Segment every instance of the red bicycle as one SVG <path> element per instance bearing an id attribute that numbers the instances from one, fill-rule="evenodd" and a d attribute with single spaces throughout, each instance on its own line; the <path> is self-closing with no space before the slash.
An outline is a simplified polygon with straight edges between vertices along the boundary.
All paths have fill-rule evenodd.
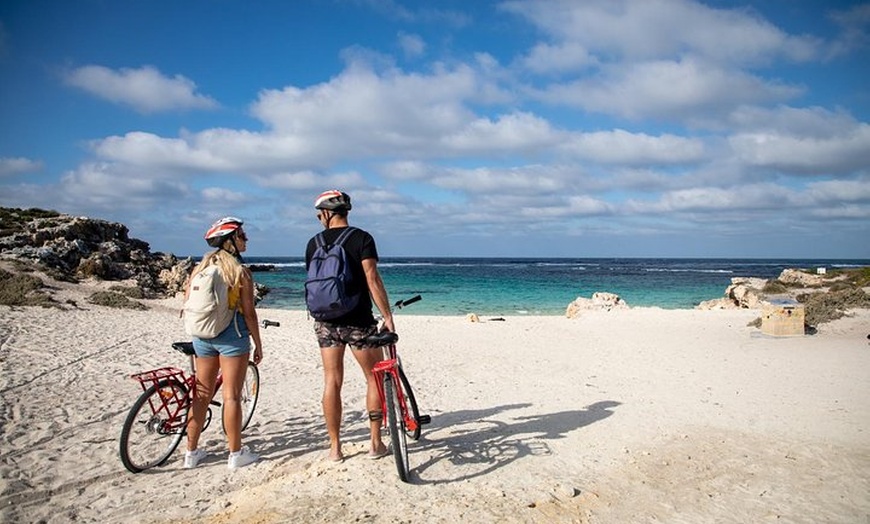
<path id="1" fill-rule="evenodd" d="M 431 422 L 430 415 L 420 415 L 414 393 L 404 372 L 396 348 L 398 334 L 391 332 L 382 332 L 366 338 L 366 345 L 383 351 L 384 359 L 375 364 L 373 371 L 377 380 L 383 415 L 384 427 L 389 431 L 392 448 L 400 479 L 404 482 L 409 482 L 410 468 L 408 456 L 407 437 L 417 441 L 421 434 L 421 426 Z M 406 300 L 400 300 L 393 305 L 395 310 L 421 300 L 421 296 L 417 295 Z"/>
<path id="2" fill-rule="evenodd" d="M 174 367 L 164 367 L 131 375 L 140 385 L 143 391 L 131 408 L 124 423 L 120 438 L 120 458 L 126 469 L 134 474 L 165 464 L 185 435 L 189 412 L 196 392 L 195 357 L 192 342 L 177 342 L 172 344 L 172 348 L 188 356 L 190 375 L 186 375 L 182 369 Z M 242 431 L 248 426 L 255 410 L 260 389 L 259 372 L 254 362 L 249 361 L 241 396 L 242 414 Z M 222 384 L 222 375 L 218 375 L 210 405 L 221 407 L 221 403 L 213 399 Z M 203 430 L 208 427 L 212 418 L 212 412 L 209 406 Z M 277 322 L 262 320 L 263 328 L 281 325 Z"/>

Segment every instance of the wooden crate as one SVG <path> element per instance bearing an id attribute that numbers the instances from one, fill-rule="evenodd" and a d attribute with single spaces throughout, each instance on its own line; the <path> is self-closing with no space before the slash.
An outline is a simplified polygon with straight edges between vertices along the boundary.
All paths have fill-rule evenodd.
<path id="1" fill-rule="evenodd" d="M 764 334 L 775 336 L 797 336 L 805 334 L 805 310 L 804 305 L 791 298 L 774 298 L 769 300 L 763 305 L 762 312 L 762 316 L 761 329 Z"/>

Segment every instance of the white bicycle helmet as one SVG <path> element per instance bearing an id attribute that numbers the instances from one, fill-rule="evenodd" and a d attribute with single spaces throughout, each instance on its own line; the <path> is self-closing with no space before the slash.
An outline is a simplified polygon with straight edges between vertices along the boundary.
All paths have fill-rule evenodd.
<path id="1" fill-rule="evenodd" d="M 241 219 L 232 216 L 228 216 L 218 220 L 210 226 L 204 237 L 210 247 L 218 247 L 230 236 L 234 234 L 244 224 Z"/>
<path id="2" fill-rule="evenodd" d="M 314 207 L 317 209 L 336 210 L 343 210 L 348 211 L 352 209 L 351 199 L 348 194 L 338 190 L 332 189 L 334 190 L 328 190 L 322 193 L 316 198 Z"/>

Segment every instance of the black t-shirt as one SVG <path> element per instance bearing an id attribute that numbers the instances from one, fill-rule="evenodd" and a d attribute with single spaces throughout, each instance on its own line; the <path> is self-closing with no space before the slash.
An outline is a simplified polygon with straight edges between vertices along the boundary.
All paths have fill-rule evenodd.
<path id="1" fill-rule="evenodd" d="M 332 324 L 361 327 L 367 327 L 375 324 L 370 293 L 361 260 L 370 259 L 378 260 L 378 256 L 375 241 L 369 233 L 356 227 L 346 240 L 344 246 L 353 276 L 352 288 L 347 290 L 352 293 L 361 292 L 360 301 L 356 308 L 348 314 L 329 321 Z M 346 228 L 345 227 L 327 229 L 323 231 L 326 244 L 334 243 Z M 311 237 L 307 245 L 305 259 L 306 271 L 316 248 L 315 237 Z"/>

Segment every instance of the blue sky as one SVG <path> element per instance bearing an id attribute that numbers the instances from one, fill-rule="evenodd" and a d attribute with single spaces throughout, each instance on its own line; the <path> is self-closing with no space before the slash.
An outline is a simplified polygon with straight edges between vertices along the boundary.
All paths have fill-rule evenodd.
<path id="1" fill-rule="evenodd" d="M 870 258 L 870 3 L 815 0 L 714 1 L 666 0 L 599 0 L 419 1 L 377 0 L 213 1 L 5 0 L 0 3 L 0 206 L 45 208 L 124 223 L 154 251 L 200 255 L 206 248 L 201 236 L 213 220 L 226 214 L 244 218 L 251 239 L 248 255 L 301 255 L 306 240 L 319 229 L 311 203 L 322 190 L 338 187 L 353 196 L 352 223 L 375 233 L 382 256 L 754 257 Z"/>

